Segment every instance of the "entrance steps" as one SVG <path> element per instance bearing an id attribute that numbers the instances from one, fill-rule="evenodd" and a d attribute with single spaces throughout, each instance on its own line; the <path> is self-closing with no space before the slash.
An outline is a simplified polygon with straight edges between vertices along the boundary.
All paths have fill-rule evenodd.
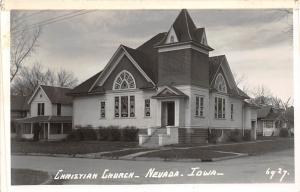
<path id="1" fill-rule="evenodd" d="M 171 144 L 178 143 L 178 128 L 174 127 L 161 127 L 157 128 L 148 128 L 148 134 L 146 135 L 139 135 L 139 138 L 140 146 L 149 148 L 153 148 L 165 145 Z"/>

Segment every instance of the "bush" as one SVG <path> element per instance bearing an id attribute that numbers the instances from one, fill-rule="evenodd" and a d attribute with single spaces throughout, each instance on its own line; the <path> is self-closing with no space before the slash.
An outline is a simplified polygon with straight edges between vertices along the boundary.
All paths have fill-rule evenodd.
<path id="1" fill-rule="evenodd" d="M 122 141 L 137 141 L 138 137 L 138 134 L 139 130 L 134 127 L 124 127 L 126 128 L 122 129 Z"/>
<path id="2" fill-rule="evenodd" d="M 109 131 L 109 141 L 120 141 L 121 139 L 121 130 L 119 128 L 111 127 L 113 128 L 108 127 Z"/>
<path id="3" fill-rule="evenodd" d="M 208 142 L 211 143 L 217 143 L 217 139 L 222 135 L 222 130 L 220 129 L 209 129 L 208 132 Z"/>
<path id="4" fill-rule="evenodd" d="M 289 132 L 288 129 L 280 129 L 279 136 L 282 137 L 288 137 L 289 136 Z"/>
<path id="5" fill-rule="evenodd" d="M 81 128 L 73 130 L 68 136 L 67 139 L 70 140 L 74 141 L 91 140 L 97 140 L 97 135 L 96 131 L 89 126 L 85 128 Z"/>
<path id="6" fill-rule="evenodd" d="M 244 130 L 244 137 L 243 135 L 242 140 L 247 141 L 251 141 L 251 130 Z"/>
<path id="7" fill-rule="evenodd" d="M 103 127 L 99 127 L 97 134 L 97 139 L 103 141 L 105 141 L 109 140 L 110 134 L 110 132 L 108 128 Z"/>
<path id="8" fill-rule="evenodd" d="M 238 142 L 242 141 L 242 135 L 240 130 L 239 129 L 235 129 L 231 131 L 229 136 L 229 140 L 234 142 Z"/>

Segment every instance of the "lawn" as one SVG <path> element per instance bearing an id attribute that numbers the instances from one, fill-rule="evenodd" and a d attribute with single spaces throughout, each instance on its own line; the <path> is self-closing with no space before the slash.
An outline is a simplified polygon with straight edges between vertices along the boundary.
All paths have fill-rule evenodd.
<path id="1" fill-rule="evenodd" d="M 11 184 L 14 185 L 36 185 L 41 184 L 49 179 L 48 173 L 46 172 L 32 170 L 26 169 L 11 169 Z"/>
<path id="2" fill-rule="evenodd" d="M 224 153 L 217 152 L 208 150 L 205 150 L 197 148 L 192 148 L 194 149 L 179 149 L 163 150 L 149 153 L 139 156 L 142 157 L 157 157 L 165 159 L 200 159 L 203 161 L 209 161 L 213 158 L 223 157 L 234 156 L 234 154 Z"/>
<path id="3" fill-rule="evenodd" d="M 197 159 L 208 160 L 212 158 L 225 157 L 235 155 L 233 154 L 216 152 L 219 151 L 225 152 L 244 153 L 250 155 L 256 155 L 283 150 L 288 149 L 294 149 L 294 140 L 287 138 L 279 138 L 269 141 L 253 143 L 230 143 L 220 146 L 208 146 L 206 147 L 198 145 L 192 146 L 195 148 L 185 149 L 179 149 L 172 145 L 173 149 L 157 151 L 142 155 L 140 157 L 157 157 L 165 159 L 182 159 L 180 158 Z"/>
<path id="4" fill-rule="evenodd" d="M 272 152 L 279 151 L 287 149 L 293 149 L 294 147 L 294 139 L 284 138 L 280 138 L 269 141 L 253 143 L 243 143 L 236 145 L 215 146 L 213 146 L 205 148 L 205 149 L 210 150 L 217 150 L 231 152 L 242 153 L 246 153 L 250 155 L 256 155 L 263 154 L 268 152 Z"/>
<path id="5" fill-rule="evenodd" d="M 103 156 L 115 158 L 125 156 L 127 155 L 136 153 L 146 151 L 152 150 L 154 149 L 149 149 L 141 148 L 139 149 L 132 149 L 121 151 L 114 152 L 102 154 L 101 156 Z"/>
<path id="6" fill-rule="evenodd" d="M 69 141 L 51 142 L 32 142 L 26 141 L 24 142 L 12 141 L 11 146 L 11 152 L 14 153 L 35 153 L 58 154 L 79 154 L 94 153 L 107 151 L 120 150 L 126 148 L 133 148 L 138 147 L 138 143 L 136 142 L 117 142 L 95 141 L 83 141 L 73 142 Z"/>

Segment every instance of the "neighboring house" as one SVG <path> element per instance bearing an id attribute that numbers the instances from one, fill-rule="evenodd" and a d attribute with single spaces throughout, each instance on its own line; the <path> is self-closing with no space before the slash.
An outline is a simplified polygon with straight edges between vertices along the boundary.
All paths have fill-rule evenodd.
<path id="1" fill-rule="evenodd" d="M 56 87 L 50 86 L 40 85 L 34 92 L 30 98 L 29 98 L 27 103 L 30 107 L 30 114 L 25 118 L 15 120 L 18 122 L 17 136 L 28 139 L 32 139 L 34 136 L 34 134 L 38 135 L 38 139 L 43 140 L 57 140 L 65 138 L 67 134 L 71 132 L 72 128 L 72 98 L 66 95 L 66 93 L 71 90 L 67 88 Z"/>
<path id="2" fill-rule="evenodd" d="M 120 45 L 104 69 L 87 80 L 72 90 L 69 95 L 73 96 L 73 117 L 74 127 L 80 127 L 91 126 L 95 128 L 112 125 L 121 127 L 134 126 L 140 129 L 147 129 L 147 134 L 139 137 L 140 144 L 151 142 L 161 145 L 184 142 L 207 142 L 208 129 L 215 129 L 230 130 L 237 129 L 242 132 L 247 129 L 251 131 L 254 139 L 256 134 L 256 108 L 243 100 L 250 99 L 236 84 L 225 55 L 209 57 L 209 52 L 214 50 L 208 44 L 205 29 L 196 27 L 187 10 L 182 10 L 170 28 L 168 32 L 159 33 L 135 49 Z"/>
<path id="3" fill-rule="evenodd" d="M 21 118 L 27 117 L 29 114 L 29 109 L 30 107 L 27 102 L 29 98 L 30 97 L 25 96 L 13 95 L 11 95 L 11 136 L 13 139 L 16 135 L 16 124 L 15 120 Z"/>
<path id="4" fill-rule="evenodd" d="M 278 136 L 279 134 L 280 128 L 286 128 L 286 123 L 282 121 L 282 110 L 274 108 L 275 107 L 269 106 L 261 106 L 257 113 L 257 119 L 258 125 L 257 134 L 265 136 Z"/>

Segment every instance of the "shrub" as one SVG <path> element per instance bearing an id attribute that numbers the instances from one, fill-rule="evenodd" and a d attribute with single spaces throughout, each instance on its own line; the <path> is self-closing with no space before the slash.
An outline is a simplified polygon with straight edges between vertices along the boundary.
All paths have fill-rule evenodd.
<path id="1" fill-rule="evenodd" d="M 238 142 L 242 141 L 242 135 L 240 130 L 239 129 L 235 129 L 231 131 L 229 136 L 229 140 L 234 142 Z"/>
<path id="2" fill-rule="evenodd" d="M 222 135 L 222 130 L 220 129 L 209 129 L 208 132 L 208 142 L 211 143 L 217 143 L 217 139 Z"/>
<path id="3" fill-rule="evenodd" d="M 102 141 L 106 141 L 109 140 L 110 134 L 110 132 L 108 128 L 103 127 L 99 127 L 98 131 L 97 132 L 97 139 Z"/>
<path id="4" fill-rule="evenodd" d="M 247 141 L 251 141 L 251 130 L 245 130 L 244 133 L 244 137 L 243 135 L 242 140 Z"/>
<path id="5" fill-rule="evenodd" d="M 138 134 L 139 130 L 134 127 L 124 127 L 126 128 L 122 129 L 122 141 L 137 141 L 138 137 Z"/>
<path id="6" fill-rule="evenodd" d="M 121 137 L 121 131 L 118 127 L 112 126 L 111 126 L 107 128 L 108 130 L 109 136 L 108 140 L 111 141 L 120 141 Z"/>
<path id="7" fill-rule="evenodd" d="M 282 137 L 288 137 L 289 135 L 288 129 L 280 129 L 279 136 Z"/>
<path id="8" fill-rule="evenodd" d="M 90 140 L 95 140 L 97 139 L 97 135 L 96 131 L 89 126 L 85 128 L 81 128 L 73 130 L 67 137 L 67 140 L 75 141 Z"/>

